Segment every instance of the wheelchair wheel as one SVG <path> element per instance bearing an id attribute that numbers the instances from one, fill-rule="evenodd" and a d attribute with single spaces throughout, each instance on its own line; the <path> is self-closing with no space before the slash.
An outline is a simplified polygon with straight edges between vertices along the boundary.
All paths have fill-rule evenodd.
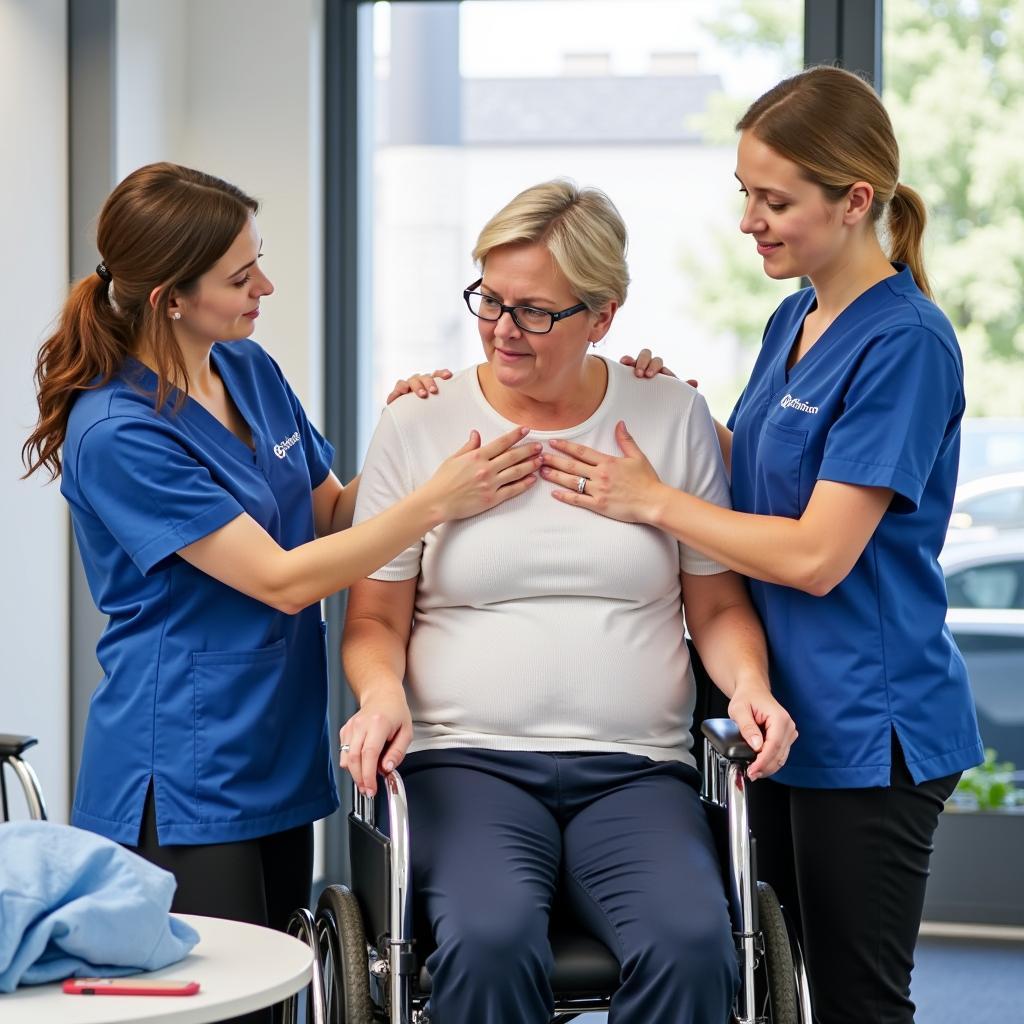
<path id="1" fill-rule="evenodd" d="M 332 885 L 325 888 L 318 899 L 316 918 L 324 964 L 324 981 L 329 1024 L 372 1024 L 375 1019 L 369 988 L 369 974 L 366 939 L 360 910 L 355 896 L 345 885 Z"/>
<path id="2" fill-rule="evenodd" d="M 759 1006 L 763 1007 L 764 1019 L 772 1024 L 803 1024 L 790 940 L 783 912 L 777 897 L 770 885 L 759 881 L 757 885 L 759 923 L 764 945 L 764 953 L 755 977 Z"/>

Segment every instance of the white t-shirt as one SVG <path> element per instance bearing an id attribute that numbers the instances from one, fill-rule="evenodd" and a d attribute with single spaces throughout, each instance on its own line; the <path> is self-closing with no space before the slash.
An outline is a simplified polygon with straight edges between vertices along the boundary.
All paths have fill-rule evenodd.
<path id="1" fill-rule="evenodd" d="M 465 747 L 507 750 L 628 752 L 659 760 L 692 762 L 690 728 L 694 694 L 681 605 L 680 571 L 703 575 L 723 572 L 725 568 L 650 526 L 622 523 L 556 501 L 552 484 L 541 478 L 525 493 L 471 519 L 441 525 L 372 576 L 379 581 L 418 580 L 413 627 L 408 648 L 406 687 L 416 733 L 410 750 Z M 730 505 L 729 487 L 713 423 L 704 398 L 683 382 L 663 376 L 640 381 L 624 366 L 607 360 L 608 388 L 600 406 L 586 421 L 562 431 L 533 431 L 522 443 L 562 438 L 619 455 L 613 427 L 622 419 L 665 483 L 726 507 Z M 359 487 L 356 523 L 377 514 L 422 484 L 477 428 L 484 443 L 515 427 L 485 400 L 474 366 L 438 383 L 440 394 L 423 401 L 408 395 L 387 406 L 371 443 Z"/>

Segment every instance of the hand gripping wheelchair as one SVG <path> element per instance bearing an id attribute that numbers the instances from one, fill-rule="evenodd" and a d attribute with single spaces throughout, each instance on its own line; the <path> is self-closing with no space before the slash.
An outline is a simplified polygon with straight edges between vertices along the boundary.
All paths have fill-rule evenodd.
<path id="1" fill-rule="evenodd" d="M 423 963 L 431 947 L 428 935 L 414 940 L 408 814 L 404 785 L 397 770 L 381 777 L 389 821 L 388 836 L 375 826 L 374 801 L 353 790 L 353 812 L 348 816 L 352 888 L 333 884 L 322 891 L 314 917 L 302 910 L 293 919 L 292 933 L 305 933 L 306 941 L 319 948 L 320 960 L 314 979 L 311 1003 L 315 1015 L 333 1024 L 427 1024 L 431 979 Z M 733 1013 L 734 1024 L 811 1024 L 810 998 L 801 950 L 771 887 L 756 880 L 755 843 L 748 831 L 745 772 L 755 755 L 730 719 L 708 719 L 700 726 L 704 739 L 702 798 L 720 854 L 731 911 L 741 982 Z M 609 950 L 555 904 L 550 933 L 554 959 L 552 986 L 555 996 L 554 1021 L 568 1021 L 586 1012 L 606 1010 L 619 981 L 619 965 Z"/>

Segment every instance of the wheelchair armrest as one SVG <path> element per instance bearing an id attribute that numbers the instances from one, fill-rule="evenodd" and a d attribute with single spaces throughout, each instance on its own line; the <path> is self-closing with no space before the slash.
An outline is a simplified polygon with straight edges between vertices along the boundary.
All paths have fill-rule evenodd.
<path id="1" fill-rule="evenodd" d="M 352 874 L 352 888 L 374 939 L 387 935 L 393 954 L 398 946 L 403 954 L 410 951 L 412 940 L 412 920 L 410 894 L 409 819 L 404 784 L 397 770 L 377 775 L 381 784 L 380 794 L 386 797 L 388 825 L 387 835 L 374 825 L 374 800 L 363 796 L 353 785 L 353 810 L 349 817 L 349 833 Z M 373 880 L 364 887 L 361 877 L 365 873 Z"/>
<path id="2" fill-rule="evenodd" d="M 701 730 L 706 740 L 719 755 L 730 761 L 752 763 L 757 756 L 755 752 L 743 738 L 737 725 L 733 720 L 726 718 L 706 719 L 701 725 Z"/>
<path id="3" fill-rule="evenodd" d="M 24 751 L 32 747 L 39 741 L 34 737 L 22 735 L 0 733 L 0 760 L 11 756 L 20 757 Z"/>
<path id="4" fill-rule="evenodd" d="M 359 905 L 369 938 L 376 944 L 384 934 L 389 931 L 391 878 L 390 840 L 376 828 L 350 814 L 348 819 L 349 831 L 349 854 L 351 870 L 351 889 Z"/>

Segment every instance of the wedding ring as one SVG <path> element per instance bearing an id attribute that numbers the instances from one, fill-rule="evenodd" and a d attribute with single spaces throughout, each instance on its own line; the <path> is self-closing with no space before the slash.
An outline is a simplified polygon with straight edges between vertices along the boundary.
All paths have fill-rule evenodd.
<path id="1" fill-rule="evenodd" d="M 349 752 L 350 748 L 350 745 L 346 743 L 347 744 L 341 744 L 340 749 L 339 747 L 339 752 L 343 754 Z"/>
<path id="2" fill-rule="evenodd" d="M 585 476 L 578 477 L 577 485 L 576 489 L 579 494 L 585 494 L 585 489 L 586 483 L 588 482 Z"/>

